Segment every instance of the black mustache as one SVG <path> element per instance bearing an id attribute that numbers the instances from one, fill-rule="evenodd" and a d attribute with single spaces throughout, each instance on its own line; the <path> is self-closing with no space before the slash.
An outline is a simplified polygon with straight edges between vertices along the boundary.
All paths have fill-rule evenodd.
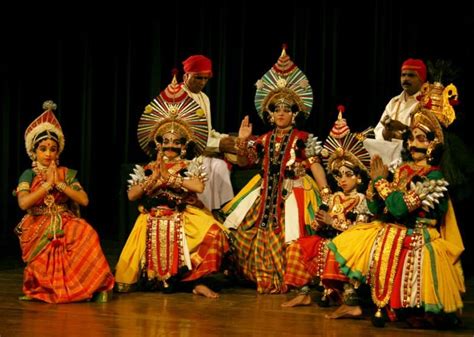
<path id="1" fill-rule="evenodd" d="M 181 155 L 181 150 L 180 148 L 170 147 L 164 147 L 162 148 L 163 152 L 165 151 L 169 151 L 174 152 L 179 155 L 180 153 Z"/>
<path id="2" fill-rule="evenodd" d="M 427 153 L 427 149 L 417 147 L 413 146 L 411 146 L 410 148 L 409 146 L 409 151 L 412 152 L 417 152 L 425 154 Z"/>

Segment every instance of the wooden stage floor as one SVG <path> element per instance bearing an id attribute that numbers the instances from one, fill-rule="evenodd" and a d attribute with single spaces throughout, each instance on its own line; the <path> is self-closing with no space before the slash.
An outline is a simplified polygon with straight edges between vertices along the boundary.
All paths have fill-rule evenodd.
<path id="1" fill-rule="evenodd" d="M 114 294 L 114 298 L 108 303 L 80 303 L 56 305 L 37 302 L 22 302 L 17 299 L 21 295 L 22 275 L 22 268 L 17 259 L 12 258 L 6 261 L 4 257 L 0 267 L 0 337 L 85 337 L 184 336 L 188 337 L 213 336 L 355 336 L 474 336 L 474 297 L 470 292 L 474 287 L 474 282 L 469 278 L 463 318 L 464 327 L 458 330 L 446 331 L 420 330 L 407 329 L 404 323 L 390 323 L 384 328 L 373 327 L 368 316 L 358 320 L 345 319 L 341 320 L 329 320 L 324 318 L 325 314 L 331 312 L 335 308 L 320 308 L 315 304 L 305 307 L 281 308 L 280 304 L 293 295 L 257 295 L 254 289 L 235 286 L 226 286 L 221 289 L 219 299 L 209 299 L 189 293 L 180 293 L 168 294 L 143 292 L 126 294 Z"/>

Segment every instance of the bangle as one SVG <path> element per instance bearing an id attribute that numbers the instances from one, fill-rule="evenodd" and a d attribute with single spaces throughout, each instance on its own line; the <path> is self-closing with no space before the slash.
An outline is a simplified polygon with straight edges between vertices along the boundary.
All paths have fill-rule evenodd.
<path id="1" fill-rule="evenodd" d="M 45 192 L 49 192 L 50 191 L 52 187 L 50 183 L 49 182 L 45 182 L 40 186 L 42 187 L 47 191 Z"/>
<path id="2" fill-rule="evenodd" d="M 328 202 L 331 192 L 330 188 L 328 186 L 324 186 L 324 187 L 320 189 L 320 195 L 323 202 L 326 203 Z"/>
<path id="3" fill-rule="evenodd" d="M 64 192 L 65 188 L 66 190 L 67 185 L 64 181 L 58 184 L 56 184 L 56 189 L 60 192 Z"/>
<path id="4" fill-rule="evenodd" d="M 321 163 L 321 159 L 317 156 L 313 156 L 308 158 L 307 159 L 309 164 L 317 163 Z"/>
<path id="5" fill-rule="evenodd" d="M 382 179 L 377 180 L 374 185 L 375 189 L 383 200 L 385 200 L 388 196 L 390 194 L 394 191 L 393 190 L 390 184 L 386 179 L 382 178 Z"/>
<path id="6" fill-rule="evenodd" d="M 421 204 L 421 200 L 419 196 L 415 191 L 411 190 L 405 194 L 403 195 L 403 199 L 406 204 L 407 207 L 409 212 L 411 212 L 418 208 Z"/>
<path id="7" fill-rule="evenodd" d="M 246 156 L 248 152 L 248 140 L 246 139 L 241 138 L 237 138 L 235 142 L 235 146 L 234 146 L 237 151 L 237 155 L 240 156 Z"/>
<path id="8" fill-rule="evenodd" d="M 156 180 L 150 177 L 149 177 L 141 184 L 139 184 L 142 188 L 144 192 L 148 192 L 151 188 L 152 189 L 156 182 Z"/>
<path id="9" fill-rule="evenodd" d="M 170 175 L 167 182 L 167 185 L 177 189 L 182 187 L 184 179 L 181 176 L 177 175 Z"/>

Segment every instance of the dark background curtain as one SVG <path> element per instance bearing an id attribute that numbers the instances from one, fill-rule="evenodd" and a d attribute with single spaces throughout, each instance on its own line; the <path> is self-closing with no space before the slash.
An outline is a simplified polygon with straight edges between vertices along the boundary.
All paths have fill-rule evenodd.
<path id="1" fill-rule="evenodd" d="M 211 100 L 213 127 L 220 132 L 237 132 L 241 119 L 248 113 L 257 133 L 265 131 L 254 109 L 255 82 L 278 60 L 283 42 L 288 45 L 287 53 L 307 76 L 314 91 L 314 106 L 305 128 L 324 140 L 337 116 L 336 105 L 346 105 L 346 117 L 352 130 L 359 131 L 376 124 L 388 100 L 402 91 L 399 81 L 401 63 L 409 57 L 427 60 L 448 59 L 460 70 L 455 82 L 459 90 L 461 103 L 457 108 L 457 119 L 452 128 L 465 142 L 469 142 L 473 119 L 473 71 L 474 13 L 472 1 L 448 2 L 444 7 L 411 3 L 370 0 L 346 3 L 323 1 L 313 4 L 311 9 L 272 5 L 263 11 L 256 11 L 254 3 L 246 2 L 227 8 L 205 7 L 141 8 L 137 14 L 132 8 L 128 14 L 97 13 L 69 8 L 66 15 L 55 14 L 54 19 L 30 9 L 28 17 L 5 13 L 0 25 L 1 43 L 0 70 L 1 149 L 2 155 L 0 191 L 1 201 L 0 230 L 0 247 L 4 254 L 10 253 L 19 256 L 17 240 L 12 231 L 22 215 L 12 195 L 20 173 L 31 165 L 24 148 L 23 132 L 31 121 L 40 114 L 42 102 L 50 98 L 59 105 L 56 114 L 62 125 L 66 138 L 66 146 L 61 158 L 61 164 L 79 170 L 79 178 L 89 195 L 91 205 L 82 211 L 84 216 L 97 230 L 102 239 L 123 243 L 133 223 L 128 218 L 133 207 L 126 202 L 126 179 L 131 163 L 145 162 L 147 158 L 137 145 L 136 130 L 138 120 L 144 108 L 171 80 L 171 70 L 178 67 L 182 71 L 181 62 L 191 54 L 205 54 L 213 60 L 214 74 L 206 89 Z M 472 205 L 472 197 L 454 201 L 465 242 L 472 233 L 472 215 L 460 209 Z M 473 265 L 469 246 L 464 258 L 467 265 Z"/>

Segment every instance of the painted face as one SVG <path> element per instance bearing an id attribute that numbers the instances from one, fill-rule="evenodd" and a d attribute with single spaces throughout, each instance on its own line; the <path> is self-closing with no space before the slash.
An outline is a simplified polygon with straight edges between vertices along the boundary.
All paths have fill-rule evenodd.
<path id="1" fill-rule="evenodd" d="M 357 182 L 358 178 L 352 169 L 349 168 L 345 166 L 341 166 L 334 174 L 339 186 L 341 187 L 344 193 L 349 193 L 353 191 L 357 186 Z"/>
<path id="2" fill-rule="evenodd" d="M 185 77 L 185 81 L 186 85 L 190 91 L 197 94 L 203 90 L 207 83 L 210 78 L 209 73 L 195 73 L 193 74 L 186 74 Z"/>
<path id="3" fill-rule="evenodd" d="M 274 122 L 276 127 L 281 128 L 285 128 L 291 125 L 292 124 L 292 120 L 293 114 L 291 108 L 291 107 L 286 104 L 280 104 L 275 106 L 275 111 L 274 109 L 273 116 Z"/>
<path id="4" fill-rule="evenodd" d="M 177 134 L 168 132 L 163 135 L 163 145 L 162 143 L 163 154 L 169 159 L 173 159 L 179 156 L 184 148 L 184 144 L 181 144 L 181 137 Z"/>
<path id="5" fill-rule="evenodd" d="M 45 139 L 40 142 L 36 148 L 35 153 L 36 153 L 37 161 L 40 165 L 47 167 L 51 164 L 51 162 L 56 160 L 58 157 L 58 152 L 59 148 L 57 143 L 53 140 L 49 139 Z"/>
<path id="6" fill-rule="evenodd" d="M 422 129 L 418 128 L 414 128 L 412 131 L 412 135 L 408 141 L 408 147 L 411 155 L 414 161 L 417 162 L 426 159 L 426 152 L 430 144 L 430 142 L 427 137 L 427 135 Z"/>

